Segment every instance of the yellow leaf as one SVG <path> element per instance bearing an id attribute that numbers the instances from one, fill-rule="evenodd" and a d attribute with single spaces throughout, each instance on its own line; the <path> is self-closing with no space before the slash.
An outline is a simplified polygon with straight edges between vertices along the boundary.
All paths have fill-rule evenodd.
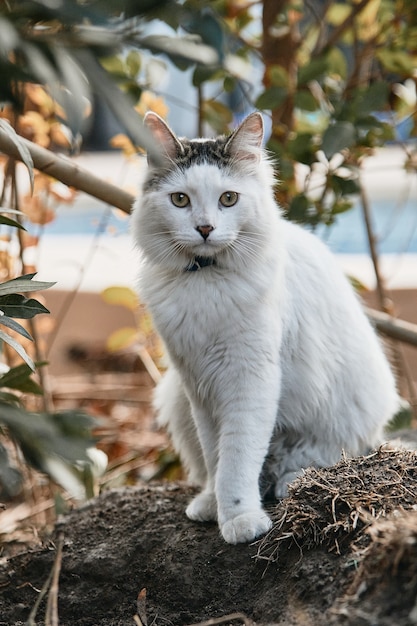
<path id="1" fill-rule="evenodd" d="M 122 150 L 126 156 L 132 156 L 138 152 L 135 147 L 130 140 L 125 134 L 119 133 L 111 138 L 109 144 L 114 148 Z"/>
<path id="2" fill-rule="evenodd" d="M 106 342 L 106 347 L 109 352 L 114 352 L 125 349 L 131 346 L 136 342 L 138 334 L 137 331 L 134 327 L 123 327 L 113 332 L 108 338 Z"/>
<path id="3" fill-rule="evenodd" d="M 136 311 L 139 305 L 139 301 L 137 296 L 135 292 L 128 287 L 120 286 L 107 287 L 100 295 L 107 304 L 118 305 L 123 306 L 129 309 L 129 310 Z"/>

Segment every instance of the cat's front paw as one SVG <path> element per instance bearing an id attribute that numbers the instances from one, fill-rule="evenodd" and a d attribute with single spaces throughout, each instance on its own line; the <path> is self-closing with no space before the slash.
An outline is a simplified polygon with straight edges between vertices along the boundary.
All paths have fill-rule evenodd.
<path id="1" fill-rule="evenodd" d="M 196 496 L 186 508 L 186 514 L 189 519 L 202 522 L 209 521 L 213 521 L 217 520 L 217 503 L 215 495 L 213 492 L 202 492 Z"/>
<path id="2" fill-rule="evenodd" d="M 221 525 L 221 532 L 224 539 L 227 543 L 233 544 L 250 542 L 267 532 L 271 528 L 272 524 L 271 520 L 264 511 L 260 510 L 261 511 L 254 511 L 241 514 L 227 521 Z"/>

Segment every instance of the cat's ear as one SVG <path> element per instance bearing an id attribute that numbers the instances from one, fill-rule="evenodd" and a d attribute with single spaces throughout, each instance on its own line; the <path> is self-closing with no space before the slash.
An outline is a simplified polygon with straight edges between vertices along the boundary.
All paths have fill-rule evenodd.
<path id="1" fill-rule="evenodd" d="M 173 161 L 183 150 L 181 143 L 179 141 L 173 132 L 160 116 L 153 112 L 147 112 L 144 118 L 144 122 L 151 132 L 154 137 L 161 152 L 162 157 L 169 162 Z M 155 165 L 152 160 L 152 156 L 148 154 L 148 163 Z"/>
<path id="2" fill-rule="evenodd" d="M 261 150 L 264 133 L 264 126 L 262 116 L 259 112 L 254 112 L 247 117 L 231 135 L 226 144 L 225 148 L 235 160 L 242 161 L 259 161 L 261 154 Z"/>

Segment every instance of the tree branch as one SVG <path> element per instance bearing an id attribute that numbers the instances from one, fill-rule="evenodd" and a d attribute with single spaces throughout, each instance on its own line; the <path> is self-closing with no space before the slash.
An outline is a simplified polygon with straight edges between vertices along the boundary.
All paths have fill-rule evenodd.
<path id="1" fill-rule="evenodd" d="M 396 319 L 389 315 L 373 309 L 365 307 L 365 312 L 378 331 L 383 334 L 391 338 L 417 347 L 417 324 L 414 324 Z"/>
<path id="2" fill-rule="evenodd" d="M 73 187 L 88 194 L 129 214 L 135 198 L 127 192 L 101 179 L 81 168 L 70 160 L 58 155 L 27 140 L 20 138 L 30 152 L 35 168 L 59 180 L 68 186 Z M 20 161 L 22 158 L 15 144 L 9 135 L 0 128 L 0 151 Z"/>

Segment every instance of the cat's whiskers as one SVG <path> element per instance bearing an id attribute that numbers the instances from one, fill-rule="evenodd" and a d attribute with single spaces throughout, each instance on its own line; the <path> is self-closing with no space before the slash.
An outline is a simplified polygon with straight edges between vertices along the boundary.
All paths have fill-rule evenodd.
<path id="1" fill-rule="evenodd" d="M 233 252 L 237 255 L 241 262 L 249 263 L 247 262 L 259 262 L 263 260 L 264 237 L 258 233 L 252 232 L 242 231 L 236 239 L 232 243 L 230 247 Z"/>

